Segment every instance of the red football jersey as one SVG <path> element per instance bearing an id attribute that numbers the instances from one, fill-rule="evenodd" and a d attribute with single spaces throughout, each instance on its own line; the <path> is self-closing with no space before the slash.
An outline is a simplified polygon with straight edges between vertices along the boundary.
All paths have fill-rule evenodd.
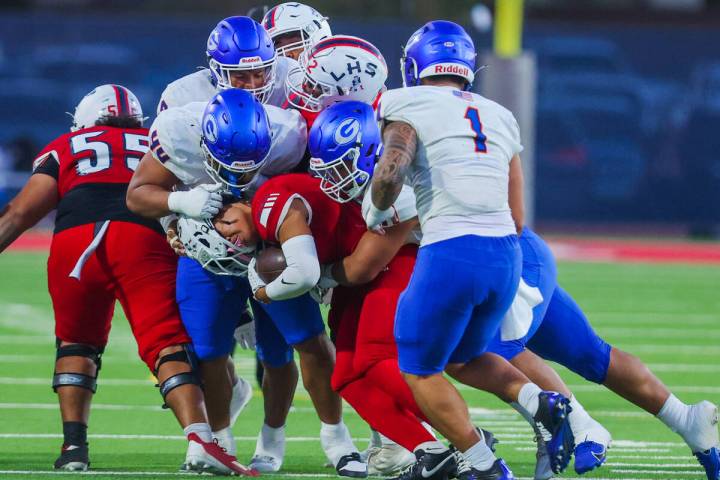
<path id="1" fill-rule="evenodd" d="M 143 155 L 149 150 L 148 130 L 144 128 L 122 128 L 103 126 L 95 126 L 62 135 L 45 147 L 34 162 L 33 173 L 53 176 L 57 180 L 59 201 L 56 222 L 56 232 L 72 226 L 106 220 L 124 220 L 154 226 L 149 220 L 143 219 L 131 213 L 126 207 L 125 198 L 128 184 Z"/>
<path id="2" fill-rule="evenodd" d="M 103 126 L 97 126 L 63 134 L 46 146 L 34 162 L 34 171 L 49 161 L 54 161 L 58 167 L 58 192 L 61 198 L 76 186 L 91 183 L 129 183 L 131 177 L 140 160 L 149 149 L 148 130 L 144 128 L 128 129 Z"/>
<path id="3" fill-rule="evenodd" d="M 314 238 L 320 263 L 331 263 L 351 254 L 362 236 L 368 230 L 362 217 L 360 205 L 355 202 L 341 204 L 332 200 L 320 190 L 320 179 L 306 174 L 287 174 L 271 178 L 260 187 L 253 197 L 252 206 L 253 221 L 262 239 L 267 242 L 278 243 L 277 234 L 293 200 L 300 199 L 305 205 L 309 213 L 309 225 Z"/>

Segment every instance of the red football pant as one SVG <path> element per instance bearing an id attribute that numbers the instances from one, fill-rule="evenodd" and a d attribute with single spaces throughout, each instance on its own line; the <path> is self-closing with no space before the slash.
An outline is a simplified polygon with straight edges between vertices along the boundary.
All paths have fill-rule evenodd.
<path id="1" fill-rule="evenodd" d="M 332 386 L 357 412 L 372 428 L 409 450 L 413 451 L 420 443 L 436 440 L 419 422 L 424 417 L 400 372 L 397 362 L 397 351 L 393 333 L 395 313 L 399 295 L 406 288 L 414 267 L 417 250 L 416 245 L 405 245 L 388 266 L 372 283 L 359 287 L 338 287 L 334 291 L 328 320 L 336 348 L 336 363 L 332 378 Z"/>
<path id="2" fill-rule="evenodd" d="M 181 322 L 175 298 L 175 284 L 177 257 L 167 244 L 163 235 L 144 226 L 128 222 L 112 221 L 97 249 L 89 258 L 82 269 L 80 281 L 69 276 L 80 256 L 92 241 L 95 225 L 87 224 L 63 230 L 53 236 L 48 263 L 48 284 L 55 314 L 57 338 L 66 342 L 86 344 L 103 349 L 107 343 L 116 300 L 120 302 L 137 342 L 139 355 L 152 371 L 160 351 L 167 347 L 191 342 Z"/>

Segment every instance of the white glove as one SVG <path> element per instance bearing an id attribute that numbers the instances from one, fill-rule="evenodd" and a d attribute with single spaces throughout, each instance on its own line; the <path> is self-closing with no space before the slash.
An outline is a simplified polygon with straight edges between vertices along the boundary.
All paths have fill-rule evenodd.
<path id="1" fill-rule="evenodd" d="M 247 275 L 252 292 L 254 297 L 257 291 L 261 288 L 266 286 L 266 282 L 262 280 L 256 270 L 256 259 L 252 258 L 248 265 Z"/>
<path id="2" fill-rule="evenodd" d="M 382 228 L 382 224 L 393 217 L 395 210 L 391 207 L 384 210 L 378 209 L 370 200 L 368 207 L 363 212 L 363 216 L 367 225 L 368 229 L 375 231 L 378 233 L 384 233 L 384 229 Z"/>
<path id="3" fill-rule="evenodd" d="M 255 330 L 255 326 L 254 321 L 250 321 L 250 322 L 240 325 L 235 329 L 234 333 L 234 337 L 237 343 L 242 349 L 249 350 L 255 350 L 256 340 Z"/>
<path id="4" fill-rule="evenodd" d="M 174 212 L 198 219 L 208 219 L 217 215 L 222 207 L 222 195 L 218 192 L 223 186 L 220 184 L 212 184 L 214 185 L 202 184 L 188 191 L 178 191 L 170 193 L 168 197 L 168 209 Z"/>

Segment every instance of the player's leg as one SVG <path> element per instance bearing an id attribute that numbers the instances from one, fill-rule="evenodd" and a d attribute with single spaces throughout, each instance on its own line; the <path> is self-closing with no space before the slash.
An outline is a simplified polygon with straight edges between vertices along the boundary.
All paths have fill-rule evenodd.
<path id="1" fill-rule="evenodd" d="M 92 257 L 85 263 L 81 280 L 69 277 L 75 263 L 92 240 L 94 225 L 84 225 L 59 232 L 54 236 L 48 261 L 48 284 L 55 314 L 57 346 L 55 369 L 52 385 L 58 395 L 63 425 L 63 446 L 59 457 L 54 464 L 55 468 L 66 470 L 86 470 L 90 464 L 87 437 L 87 431 L 92 397 L 96 389 L 96 381 L 101 365 L 100 357 L 107 342 L 114 305 L 114 297 L 108 286 L 108 276 L 100 269 L 96 257 Z"/>
<path id="2" fill-rule="evenodd" d="M 258 359 L 262 364 L 264 372 L 262 384 L 264 407 L 264 422 L 258 437 L 255 451 L 250 463 L 251 467 L 263 473 L 270 473 L 279 471 L 283 463 L 285 451 L 285 425 L 298 380 L 298 371 L 293 358 L 293 348 L 288 345 L 268 314 L 255 300 L 251 298 L 250 302 L 254 313 L 256 329 L 256 344 Z"/>
<path id="3" fill-rule="evenodd" d="M 681 435 L 705 469 L 709 479 L 717 479 L 720 474 L 720 458 L 718 451 L 717 407 L 711 403 L 704 401 L 694 405 L 688 405 L 678 400 L 650 370 L 636 357 L 611 347 L 595 333 L 581 309 L 568 293 L 558 287 L 548 309 L 545 321 L 532 340 L 528 343 L 528 347 L 543 357 L 557 362 L 591 381 L 602 384 L 657 417 L 670 428 Z"/>
<path id="4" fill-rule="evenodd" d="M 321 423 L 320 437 L 322 446 L 329 461 L 337 467 L 343 462 L 359 453 L 342 418 L 342 405 L 340 397 L 332 388 L 331 378 L 335 361 L 335 348 L 326 333 L 318 305 L 308 293 L 300 297 L 270 304 L 265 307 L 277 328 L 284 338 L 298 353 L 303 384 L 310 396 Z"/>
<path id="5" fill-rule="evenodd" d="M 237 462 L 234 455 L 227 453 L 213 441 L 212 431 L 208 419 L 196 355 L 190 344 L 191 340 L 183 326 L 175 299 L 176 258 L 162 236 L 142 226 L 119 222 L 110 225 L 105 242 L 107 248 L 99 249 L 96 254 L 107 270 L 112 272 L 116 284 L 115 294 L 122 306 L 138 344 L 138 350 L 142 359 L 155 374 L 166 405 L 173 410 L 189 441 L 185 467 L 191 470 L 244 475 L 253 474 L 250 470 Z M 222 364 L 222 371 L 227 372 L 227 364 Z M 143 265 L 143 269 L 138 269 L 136 265 Z"/>
<path id="6" fill-rule="evenodd" d="M 470 420 L 467 406 L 457 390 L 442 374 L 451 357 L 463 339 L 478 301 L 482 302 L 489 293 L 485 290 L 478 299 L 477 277 L 488 277 L 483 281 L 496 284 L 493 297 L 502 296 L 497 308 L 507 309 L 514 295 L 519 277 L 519 250 L 515 239 L 485 239 L 468 235 L 421 247 L 410 283 L 400 299 L 396 318 L 395 333 L 399 356 L 399 364 L 418 404 L 433 426 L 459 449 L 461 476 L 471 475 L 473 470 L 487 474 L 496 470 L 499 477 L 510 475 L 508 469 L 498 461 Z M 421 475 L 421 471 L 434 469 L 448 458 L 448 453 L 438 447 L 437 451 L 427 452 L 408 474 L 408 478 Z M 487 329 L 484 348 L 497 329 L 503 313 L 499 312 L 484 325 Z M 475 262 L 480 257 L 484 263 Z M 449 283 L 449 277 L 457 280 Z M 472 467 L 468 469 L 468 460 Z"/>

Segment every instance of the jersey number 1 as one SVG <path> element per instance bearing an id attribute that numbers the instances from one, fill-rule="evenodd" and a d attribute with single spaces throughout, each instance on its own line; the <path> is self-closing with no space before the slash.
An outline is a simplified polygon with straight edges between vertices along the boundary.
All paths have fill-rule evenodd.
<path id="1" fill-rule="evenodd" d="M 483 128 L 477 108 L 473 107 L 468 107 L 464 117 L 470 121 L 471 128 L 475 134 L 474 145 L 475 143 L 475 152 L 487 153 L 487 138 L 481 129 Z"/>

